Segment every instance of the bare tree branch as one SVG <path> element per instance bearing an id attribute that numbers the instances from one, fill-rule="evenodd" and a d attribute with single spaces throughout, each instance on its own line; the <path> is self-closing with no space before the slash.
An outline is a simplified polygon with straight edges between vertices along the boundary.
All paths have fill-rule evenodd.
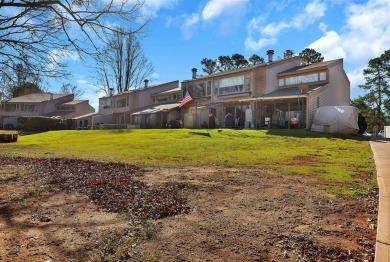
<path id="1" fill-rule="evenodd" d="M 140 0 L 123 1 L 109 0 L 0 0 L 0 74 L 6 68 L 14 70 L 17 64 L 22 64 L 29 67 L 31 71 L 45 78 L 63 78 L 67 75 L 66 66 L 61 60 L 70 55 L 77 55 L 81 60 L 89 56 L 96 60 L 101 53 L 99 49 L 107 44 L 107 39 L 119 32 L 118 28 L 111 25 L 119 23 L 123 26 L 126 34 L 140 34 L 149 22 L 142 12 L 144 2 Z"/>

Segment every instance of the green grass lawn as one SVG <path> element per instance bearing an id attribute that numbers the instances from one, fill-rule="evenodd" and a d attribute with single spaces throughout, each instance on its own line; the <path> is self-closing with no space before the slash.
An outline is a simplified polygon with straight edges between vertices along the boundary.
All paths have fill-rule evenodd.
<path id="1" fill-rule="evenodd" d="M 284 174 L 303 175 L 314 175 L 324 181 L 322 186 L 336 193 L 346 193 L 367 192 L 368 188 L 376 185 L 373 157 L 368 141 L 365 137 L 335 135 L 318 133 L 301 130 L 241 130 L 219 129 L 209 130 L 175 129 L 145 129 L 141 130 L 110 130 L 54 131 L 20 137 L 18 143 L 0 144 L 0 151 L 2 155 L 39 157 L 60 157 L 77 158 L 130 163 L 145 166 L 206 166 L 211 165 L 235 167 L 261 168 Z M 368 186 L 361 182 L 362 177 L 370 180 Z"/>

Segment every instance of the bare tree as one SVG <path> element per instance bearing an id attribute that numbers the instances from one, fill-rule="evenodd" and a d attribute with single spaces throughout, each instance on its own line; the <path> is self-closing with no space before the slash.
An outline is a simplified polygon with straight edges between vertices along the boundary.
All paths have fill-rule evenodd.
<path id="1" fill-rule="evenodd" d="M 88 56 L 96 57 L 99 53 L 98 48 L 105 42 L 106 36 L 116 33 L 116 28 L 111 26 L 112 20 L 128 28 L 127 32 L 134 34 L 140 32 L 149 21 L 142 15 L 143 0 L 124 1 L 108 0 L 104 1 L 94 0 L 85 1 L 81 0 L 0 0 L 0 73 L 17 70 L 16 66 L 20 64 L 28 68 L 36 75 L 41 77 L 62 78 L 67 75 L 66 66 L 60 59 L 70 55 L 76 55 L 82 59 Z"/>
<path id="2" fill-rule="evenodd" d="M 154 71 L 153 65 L 148 60 L 145 55 L 141 44 L 136 35 L 126 32 L 123 28 L 118 30 L 115 34 L 109 41 L 105 48 L 100 61 L 97 66 L 97 77 L 99 89 L 109 94 L 110 88 L 116 88 L 117 92 L 120 93 L 133 89 L 141 87 L 142 84 L 145 79 L 150 79 Z"/>
<path id="3" fill-rule="evenodd" d="M 69 94 L 74 94 L 74 97 L 78 99 L 83 95 L 84 95 L 85 92 L 77 87 L 78 86 L 68 83 L 67 84 L 63 84 L 60 89 L 60 93 Z"/>
<path id="4" fill-rule="evenodd" d="M 39 87 L 41 83 L 41 79 L 39 75 L 35 74 L 28 65 L 21 64 L 17 64 L 11 68 L 0 65 L 0 91 L 3 95 L 5 99 L 8 99 L 19 96 L 37 92 L 42 92 L 43 90 Z"/>

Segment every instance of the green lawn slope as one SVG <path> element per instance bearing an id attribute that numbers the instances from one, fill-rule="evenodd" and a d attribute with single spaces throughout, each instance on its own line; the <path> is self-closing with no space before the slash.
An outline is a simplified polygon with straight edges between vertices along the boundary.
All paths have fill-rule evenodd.
<path id="1" fill-rule="evenodd" d="M 141 130 L 112 130 L 54 131 L 24 136 L 20 136 L 18 143 L 0 144 L 0 154 L 4 155 L 36 157 L 60 157 L 90 159 L 101 161 L 122 162 L 146 166 L 207 166 L 212 165 L 219 166 L 268 169 L 279 173 L 304 176 L 313 175 L 325 182 L 322 186 L 336 193 L 344 194 L 363 193 L 376 185 L 373 157 L 367 138 L 356 136 L 346 136 L 316 133 L 302 130 L 237 130 L 225 129 L 203 130 L 181 129 L 143 129 Z M 363 182 L 369 180 L 368 184 Z"/>

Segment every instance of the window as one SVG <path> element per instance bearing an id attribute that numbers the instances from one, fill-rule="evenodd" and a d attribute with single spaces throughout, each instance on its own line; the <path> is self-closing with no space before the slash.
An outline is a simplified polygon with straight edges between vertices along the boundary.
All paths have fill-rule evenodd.
<path id="1" fill-rule="evenodd" d="M 155 102 L 165 102 L 169 100 L 168 97 L 169 96 L 165 96 L 161 97 L 157 97 L 155 98 Z"/>
<path id="2" fill-rule="evenodd" d="M 295 76 L 293 77 L 289 77 L 285 79 L 285 84 L 288 85 L 293 85 L 297 84 L 297 77 Z"/>
<path id="3" fill-rule="evenodd" d="M 16 110 L 16 104 L 5 104 L 4 107 L 4 111 L 7 112 L 15 112 Z"/>
<path id="4" fill-rule="evenodd" d="M 304 83 L 317 82 L 318 80 L 318 73 L 313 73 L 315 74 L 310 74 L 306 75 L 298 76 L 297 83 Z"/>
<path id="5" fill-rule="evenodd" d="M 21 111 L 26 112 L 34 112 L 35 110 L 35 105 L 27 104 L 21 104 Z"/>
<path id="6" fill-rule="evenodd" d="M 211 81 L 207 81 L 206 94 L 207 96 L 211 96 Z"/>
<path id="7" fill-rule="evenodd" d="M 250 81 L 251 75 L 249 74 L 245 76 L 245 88 L 246 90 L 250 90 Z"/>
<path id="8" fill-rule="evenodd" d="M 111 98 L 109 99 L 100 100 L 99 106 L 99 110 L 109 109 L 111 108 L 111 104 L 112 102 Z"/>
<path id="9" fill-rule="evenodd" d="M 327 79 L 326 72 L 320 72 L 320 81 L 325 81 Z"/>
<path id="10" fill-rule="evenodd" d="M 214 94 L 218 94 L 219 92 L 218 93 L 219 85 L 219 80 L 215 80 L 213 81 L 214 89 Z"/>
<path id="11" fill-rule="evenodd" d="M 193 84 L 186 87 L 191 96 L 191 97 L 196 98 L 211 96 L 211 81 L 206 81 L 208 82 L 202 82 Z M 183 89 L 185 95 L 185 89 Z"/>
<path id="12" fill-rule="evenodd" d="M 219 94 L 223 94 L 236 93 L 244 92 L 244 76 L 236 76 L 238 77 L 233 77 L 222 79 L 220 80 L 219 87 Z"/>
<path id="13" fill-rule="evenodd" d="M 115 104 L 115 108 L 117 108 L 126 107 L 127 105 L 127 97 L 122 97 L 124 98 L 117 98 Z"/>
<path id="14" fill-rule="evenodd" d="M 297 76 L 293 76 L 279 79 L 279 86 L 290 85 L 294 85 L 304 83 L 311 83 L 321 81 L 325 81 L 326 79 L 326 72 L 319 72 L 321 73 L 316 73 L 308 74 Z"/>

